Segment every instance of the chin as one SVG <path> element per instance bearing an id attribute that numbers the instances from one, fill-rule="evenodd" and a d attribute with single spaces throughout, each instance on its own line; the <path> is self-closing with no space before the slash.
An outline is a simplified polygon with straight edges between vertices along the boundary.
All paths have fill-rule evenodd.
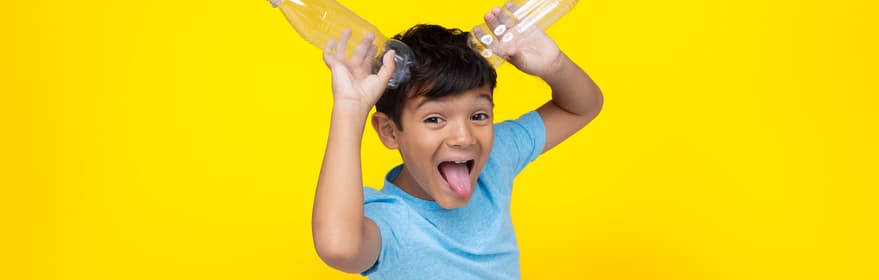
<path id="1" fill-rule="evenodd" d="M 454 209 L 463 207 L 467 205 L 472 198 L 473 194 L 476 190 L 476 186 L 474 181 L 473 186 L 474 189 L 465 197 L 459 197 L 452 193 L 441 193 L 434 196 L 436 203 L 440 205 L 443 209 Z"/>
<path id="2" fill-rule="evenodd" d="M 447 201 L 437 201 L 437 202 L 442 208 L 447 209 L 455 209 L 463 207 L 469 202 L 469 197 L 465 200 L 459 199 L 455 199 Z"/>

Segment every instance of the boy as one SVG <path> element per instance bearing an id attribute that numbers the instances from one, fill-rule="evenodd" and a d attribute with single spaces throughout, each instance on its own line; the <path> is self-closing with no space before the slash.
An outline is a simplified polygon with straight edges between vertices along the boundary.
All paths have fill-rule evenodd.
<path id="1" fill-rule="evenodd" d="M 329 137 L 315 196 L 313 215 L 313 238 L 318 255 L 330 266 L 349 273 L 360 273 L 374 279 L 514 279 L 520 278 L 518 249 L 509 210 L 513 179 L 527 164 L 577 131 L 597 116 L 602 105 L 602 94 L 585 72 L 569 59 L 547 35 L 538 29 L 516 34 L 518 38 L 503 42 L 497 39 L 490 47 L 523 72 L 542 78 L 552 88 L 552 100 L 516 120 L 493 124 L 493 95 L 497 73 L 486 60 L 467 46 L 469 33 L 432 25 L 418 25 L 396 37 L 414 50 L 416 60 L 409 81 L 395 89 L 384 89 L 394 68 L 392 51 L 383 56 L 383 65 L 377 74 L 370 74 L 375 47 L 371 47 L 372 36 L 368 36 L 356 47 L 350 59 L 345 60 L 345 48 L 350 32 L 343 33 L 338 42 L 329 42 L 323 57 L 333 76 L 332 88 L 334 100 Z M 373 104 L 377 109 L 370 122 L 386 147 L 399 150 L 404 163 L 389 171 L 382 191 L 362 187 L 360 149 L 364 123 Z M 496 8 L 484 17 L 491 30 L 501 23 L 513 24 Z"/>

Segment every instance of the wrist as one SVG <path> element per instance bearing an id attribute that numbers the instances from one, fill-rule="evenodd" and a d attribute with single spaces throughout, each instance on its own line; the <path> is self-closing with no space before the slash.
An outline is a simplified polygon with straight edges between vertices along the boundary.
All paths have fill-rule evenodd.
<path id="1" fill-rule="evenodd" d="M 563 83 L 577 67 L 569 57 L 562 52 L 557 59 L 552 63 L 552 67 L 549 68 L 549 70 L 539 77 L 550 85 L 559 83 Z"/>
<path id="2" fill-rule="evenodd" d="M 366 119 L 372 107 L 373 106 L 366 106 L 359 102 L 343 101 L 336 101 L 333 103 L 332 114 L 334 115 L 343 116 L 347 118 L 361 118 L 364 120 Z"/>

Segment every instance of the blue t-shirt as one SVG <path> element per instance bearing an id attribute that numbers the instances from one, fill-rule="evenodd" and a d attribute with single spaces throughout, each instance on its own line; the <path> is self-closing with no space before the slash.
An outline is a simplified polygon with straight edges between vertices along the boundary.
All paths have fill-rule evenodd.
<path id="1" fill-rule="evenodd" d="M 377 262 L 362 274 L 373 279 L 520 279 L 519 252 L 510 213 L 510 204 L 514 177 L 530 162 L 537 158 L 544 148 L 546 136 L 543 121 L 537 112 L 532 111 L 515 120 L 507 121 L 495 125 L 493 148 L 479 177 L 470 201 L 463 207 L 455 209 L 444 209 L 434 201 L 427 201 L 411 196 L 391 182 L 401 173 L 402 165 L 391 170 L 386 177 L 383 189 L 379 191 L 371 188 L 364 188 L 364 214 L 378 225 L 381 235 L 381 249 Z"/>

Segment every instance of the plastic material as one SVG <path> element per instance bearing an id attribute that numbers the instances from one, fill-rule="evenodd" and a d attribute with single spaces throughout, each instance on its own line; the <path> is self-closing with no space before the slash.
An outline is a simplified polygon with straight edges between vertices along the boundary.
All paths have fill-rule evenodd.
<path id="1" fill-rule="evenodd" d="M 374 26 L 334 0 L 269 0 L 273 7 L 279 8 L 288 21 L 303 39 L 321 49 L 325 48 L 330 39 L 338 38 L 344 29 L 350 29 L 352 34 L 346 49 L 346 58 L 350 58 L 352 51 L 367 33 L 372 33 L 375 37 L 373 44 L 382 48 L 383 52 L 378 52 L 375 58 L 377 61 L 376 65 L 381 65 L 381 58 L 383 54 L 391 49 L 395 50 L 395 63 L 396 67 L 391 79 L 388 83 L 388 87 L 395 88 L 409 79 L 409 68 L 414 62 L 414 55 L 410 48 L 400 41 L 388 39 Z M 380 68 L 375 67 L 374 72 Z"/>
<path id="2" fill-rule="evenodd" d="M 492 51 L 491 46 L 499 41 L 502 42 L 508 42 L 515 39 L 517 34 L 526 32 L 534 28 L 539 28 L 544 31 L 551 25 L 575 7 L 577 0 L 513 0 L 505 3 L 501 8 L 502 12 L 504 13 L 516 23 L 514 27 L 501 24 L 492 30 L 484 23 L 474 27 L 482 30 L 483 35 L 478 38 L 475 32 L 471 33 L 470 46 L 484 57 L 495 67 L 500 66 L 506 59 L 498 56 Z"/>

